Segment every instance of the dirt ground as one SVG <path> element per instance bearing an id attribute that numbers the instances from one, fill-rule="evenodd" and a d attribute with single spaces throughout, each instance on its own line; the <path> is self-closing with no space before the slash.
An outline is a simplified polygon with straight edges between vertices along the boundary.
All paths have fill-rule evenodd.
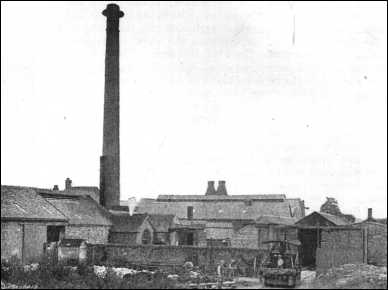
<path id="1" fill-rule="evenodd" d="M 259 278 L 241 277 L 238 279 L 238 283 L 237 288 L 240 289 L 283 289 L 285 288 L 265 287 L 263 283 Z M 310 283 L 314 280 L 315 276 L 315 271 L 302 271 L 301 276 L 301 284 L 294 289 L 306 289 Z"/>

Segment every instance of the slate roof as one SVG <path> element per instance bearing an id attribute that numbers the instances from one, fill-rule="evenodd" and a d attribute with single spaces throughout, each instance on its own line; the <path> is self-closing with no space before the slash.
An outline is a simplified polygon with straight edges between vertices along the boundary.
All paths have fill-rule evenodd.
<path id="1" fill-rule="evenodd" d="M 170 227 L 172 227 L 174 222 L 175 215 L 163 214 L 153 214 L 149 215 L 149 220 L 152 225 L 155 229 L 155 231 L 160 233 L 163 232 L 169 232 Z"/>
<path id="2" fill-rule="evenodd" d="M 265 215 L 261 215 L 256 221 L 257 224 L 265 224 L 284 225 L 294 225 L 298 218 L 286 217 L 281 216 Z"/>
<path id="3" fill-rule="evenodd" d="M 263 194 L 261 195 L 159 195 L 157 199 L 159 201 L 182 201 L 184 200 L 189 201 L 193 200 L 198 201 L 211 201 L 215 200 L 219 201 L 223 201 L 246 200 L 283 200 L 287 197 L 283 194 Z"/>
<path id="4" fill-rule="evenodd" d="M 212 220 L 254 220 L 263 215 L 268 215 L 300 218 L 303 216 L 302 203 L 300 199 L 285 199 L 281 200 L 269 199 L 253 200 L 250 206 L 245 201 L 247 196 L 242 196 L 244 198 L 228 200 L 231 202 L 220 202 L 216 201 L 212 202 L 204 202 L 200 199 L 192 201 L 188 200 L 186 201 L 182 200 L 171 202 L 167 199 L 163 200 L 147 199 L 141 199 L 137 205 L 136 213 L 161 214 L 168 213 L 175 214 L 179 219 L 183 219 L 187 218 L 187 206 L 193 206 L 193 219 Z"/>
<path id="5" fill-rule="evenodd" d="M 112 225 L 109 212 L 89 196 L 69 195 L 64 194 L 60 193 L 41 193 L 41 196 L 66 216 L 69 220 L 69 225 L 81 225 L 108 226 Z"/>
<path id="6" fill-rule="evenodd" d="M 115 214 L 111 214 L 111 218 L 113 225 L 111 229 L 112 232 L 114 232 L 137 233 L 139 231 L 139 227 L 145 222 L 149 215 L 145 214 L 139 214 L 129 215 L 129 213 L 113 213 Z"/>
<path id="7" fill-rule="evenodd" d="M 1 185 L 1 219 L 34 220 L 57 221 L 65 222 L 69 219 L 61 212 L 37 193 L 35 189 L 27 187 L 15 186 L 5 186 Z"/>

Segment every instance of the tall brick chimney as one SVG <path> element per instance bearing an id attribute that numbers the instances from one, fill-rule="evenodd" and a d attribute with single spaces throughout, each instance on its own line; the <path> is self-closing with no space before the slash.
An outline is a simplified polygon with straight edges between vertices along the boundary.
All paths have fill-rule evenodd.
<path id="1" fill-rule="evenodd" d="M 108 4 L 106 9 L 101 13 L 107 17 L 106 28 L 106 44 L 105 67 L 105 82 L 104 105 L 103 138 L 103 151 L 100 160 L 100 203 L 104 206 L 108 208 L 119 204 L 120 196 L 120 153 L 119 130 L 120 111 L 119 102 L 119 19 L 125 15 L 116 4 Z"/>
<path id="2" fill-rule="evenodd" d="M 221 180 L 219 182 L 218 180 L 218 185 L 216 193 L 218 195 L 227 195 L 227 189 L 226 191 L 225 181 Z"/>

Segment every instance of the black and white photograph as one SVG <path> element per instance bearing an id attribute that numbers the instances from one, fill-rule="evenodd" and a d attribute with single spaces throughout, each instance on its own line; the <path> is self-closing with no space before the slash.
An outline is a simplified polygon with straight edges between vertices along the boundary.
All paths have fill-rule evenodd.
<path id="1" fill-rule="evenodd" d="M 387 1 L 1 1 L 1 289 L 387 289 Z"/>

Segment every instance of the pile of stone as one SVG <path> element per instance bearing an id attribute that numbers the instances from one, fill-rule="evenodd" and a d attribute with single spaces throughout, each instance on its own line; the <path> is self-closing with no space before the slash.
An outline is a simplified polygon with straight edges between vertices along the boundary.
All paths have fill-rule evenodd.
<path id="1" fill-rule="evenodd" d="M 347 264 L 331 269 L 327 272 L 319 275 L 316 279 L 314 283 L 316 288 L 320 288 L 347 289 L 387 289 L 387 267 L 379 267 L 371 265 L 361 264 Z"/>
<path id="2" fill-rule="evenodd" d="M 22 285 L 22 286 L 9 283 L 1 281 L 1 289 L 36 289 L 39 287 L 35 285 Z"/>
<path id="3" fill-rule="evenodd" d="M 111 267 L 110 270 L 115 273 L 118 277 L 123 278 L 128 275 L 134 275 L 140 273 L 154 274 L 154 272 L 146 270 L 141 270 L 141 271 L 133 269 L 120 267 Z M 108 271 L 108 268 L 104 266 L 98 266 L 94 265 L 93 268 L 95 274 L 99 277 L 104 278 L 106 275 Z"/>

